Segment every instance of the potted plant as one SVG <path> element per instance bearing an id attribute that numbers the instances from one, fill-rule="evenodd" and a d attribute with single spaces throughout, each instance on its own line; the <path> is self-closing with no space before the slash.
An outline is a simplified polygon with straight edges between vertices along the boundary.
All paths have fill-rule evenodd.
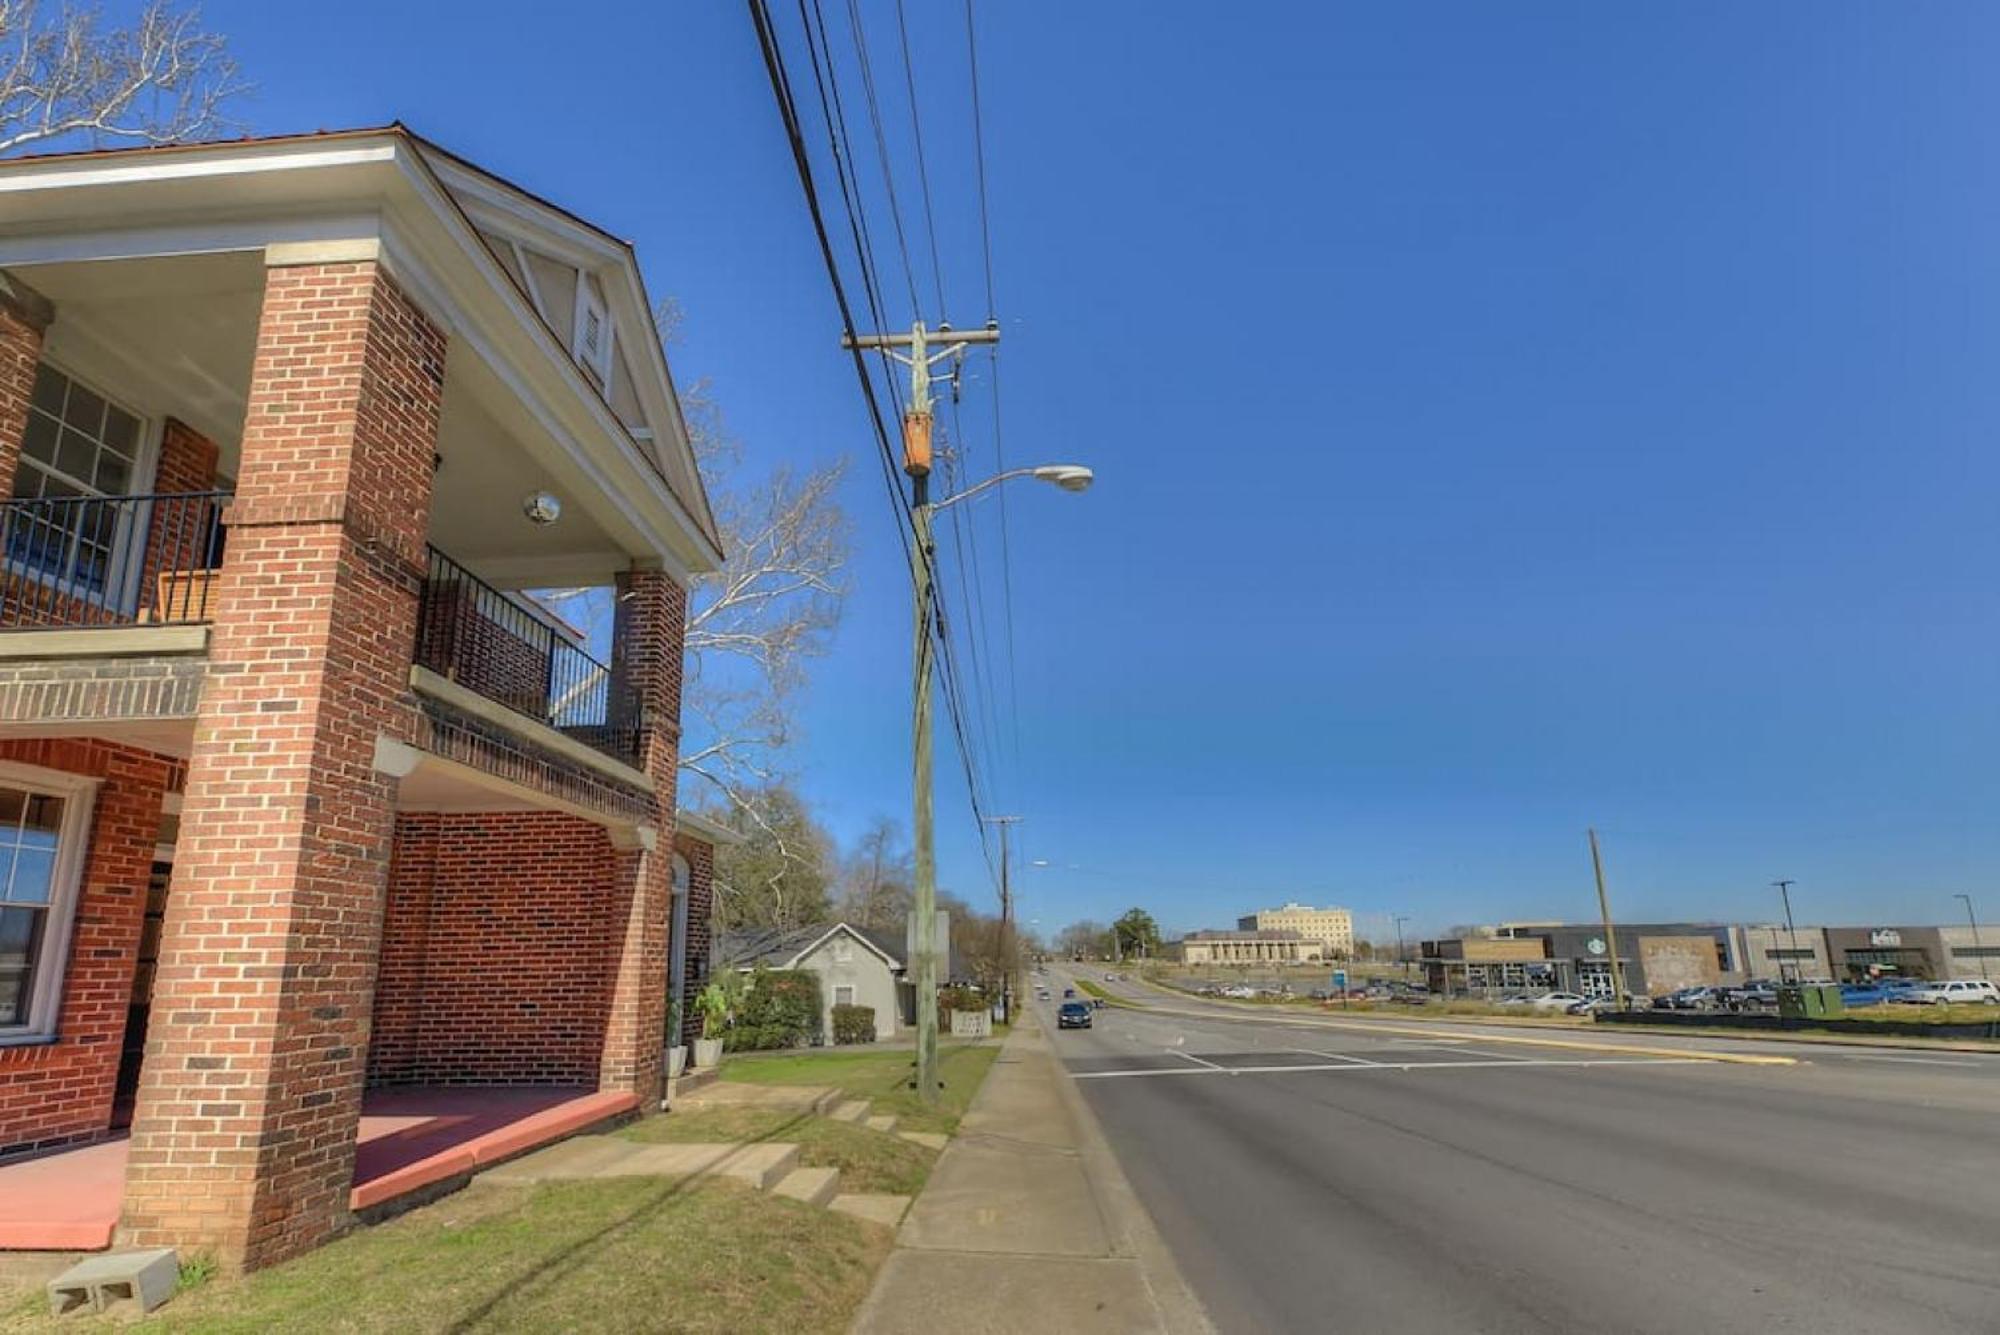
<path id="1" fill-rule="evenodd" d="M 689 1054 L 687 1045 L 680 1042 L 683 1025 L 683 1004 L 681 998 L 677 996 L 670 999 L 667 1028 L 668 1043 L 666 1048 L 667 1058 L 667 1074 L 669 1078 L 677 1078 L 684 1072 Z"/>
<path id="2" fill-rule="evenodd" d="M 694 1044 L 694 1063 L 697 1068 L 711 1068 L 719 1065 L 723 1046 L 722 1033 L 730 1018 L 731 1004 L 729 992 L 720 982 L 710 982 L 698 993 L 695 1004 L 702 1019 L 702 1033 Z"/>

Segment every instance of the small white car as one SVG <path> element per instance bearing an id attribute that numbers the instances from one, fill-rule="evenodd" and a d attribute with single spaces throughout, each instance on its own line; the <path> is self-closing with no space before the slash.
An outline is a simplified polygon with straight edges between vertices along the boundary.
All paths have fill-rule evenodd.
<path id="1" fill-rule="evenodd" d="M 1893 1000 L 1905 1004 L 1949 1005 L 1954 1004 L 1977 1004 L 2000 1005 L 2000 986 L 1989 980 L 1953 980 L 1932 982 L 1902 990 Z"/>
<path id="2" fill-rule="evenodd" d="M 1580 993 L 1565 991 L 1552 991 L 1531 998 L 1526 1004 L 1535 1010 L 1562 1012 L 1589 999 Z"/>

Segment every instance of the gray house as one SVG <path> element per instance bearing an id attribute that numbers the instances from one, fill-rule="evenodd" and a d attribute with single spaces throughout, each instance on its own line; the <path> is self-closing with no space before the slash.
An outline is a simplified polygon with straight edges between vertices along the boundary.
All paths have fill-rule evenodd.
<path id="1" fill-rule="evenodd" d="M 862 1005 L 874 1009 L 876 1040 L 887 1040 L 914 1023 L 915 989 L 909 978 L 903 940 L 888 933 L 859 928 L 841 921 L 796 928 L 733 934 L 722 939 L 719 957 L 724 966 L 748 974 L 760 965 L 772 969 L 809 969 L 821 975 L 823 1005 L 822 1032 L 832 1039 L 831 1007 L 838 1004 Z"/>

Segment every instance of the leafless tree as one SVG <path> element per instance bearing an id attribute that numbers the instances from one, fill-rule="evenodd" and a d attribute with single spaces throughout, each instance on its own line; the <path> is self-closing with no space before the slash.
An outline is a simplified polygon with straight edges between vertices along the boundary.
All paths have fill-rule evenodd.
<path id="1" fill-rule="evenodd" d="M 67 140 L 156 144 L 218 136 L 233 126 L 223 115 L 226 102 L 247 89 L 221 35 L 204 31 L 196 8 L 177 8 L 167 0 L 149 0 L 130 27 L 106 27 L 99 6 L 62 4 L 52 16 L 43 14 L 39 0 L 0 0 L 0 154 Z"/>
<path id="2" fill-rule="evenodd" d="M 790 736 L 793 701 L 810 659 L 824 652 L 845 592 L 842 578 L 850 547 L 850 525 L 837 497 L 846 462 L 839 458 L 802 473 L 782 466 L 746 481 L 741 451 L 705 381 L 684 385 L 679 395 L 694 455 L 714 510 L 725 554 L 721 570 L 697 578 L 691 591 L 685 645 L 681 775 L 703 781 L 692 804 L 718 805 L 782 841 L 783 832 L 766 825 L 756 795 L 785 781 L 782 758 Z M 542 595 L 596 633 L 611 614 L 605 589 L 546 590 Z M 664 342 L 677 342 L 683 316 L 671 298 L 655 314 Z"/>
<path id="3" fill-rule="evenodd" d="M 910 852 L 897 822 L 886 816 L 877 818 L 860 836 L 851 854 L 845 859 L 840 879 L 840 908 L 843 919 L 856 925 L 875 929 L 900 930 L 911 907 L 914 878 Z"/>

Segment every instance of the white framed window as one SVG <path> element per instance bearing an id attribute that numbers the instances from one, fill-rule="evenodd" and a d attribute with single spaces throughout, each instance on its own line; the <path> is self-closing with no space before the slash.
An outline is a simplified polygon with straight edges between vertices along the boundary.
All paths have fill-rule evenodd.
<path id="1" fill-rule="evenodd" d="M 88 777 L 0 762 L 0 1044 L 41 1041 L 55 1035 L 97 780 Z"/>
<path id="2" fill-rule="evenodd" d="M 65 501 L 134 494 L 149 471 L 151 425 L 145 418 L 45 360 L 37 368 L 12 495 L 14 499 Z M 131 518 L 128 507 L 88 507 L 52 504 L 10 529 L 6 557 L 19 567 L 82 594 L 102 594 L 129 583 L 135 545 L 127 541 Z"/>
<path id="3" fill-rule="evenodd" d="M 600 387 L 609 385 L 614 331 L 612 322 L 603 302 L 595 293 L 587 275 L 579 273 L 578 277 L 574 332 L 573 354 L 580 365 L 593 376 Z"/>
<path id="4" fill-rule="evenodd" d="M 856 989 L 854 985 L 841 984 L 833 987 L 833 1003 L 837 1006 L 845 1006 L 855 1004 Z"/>

